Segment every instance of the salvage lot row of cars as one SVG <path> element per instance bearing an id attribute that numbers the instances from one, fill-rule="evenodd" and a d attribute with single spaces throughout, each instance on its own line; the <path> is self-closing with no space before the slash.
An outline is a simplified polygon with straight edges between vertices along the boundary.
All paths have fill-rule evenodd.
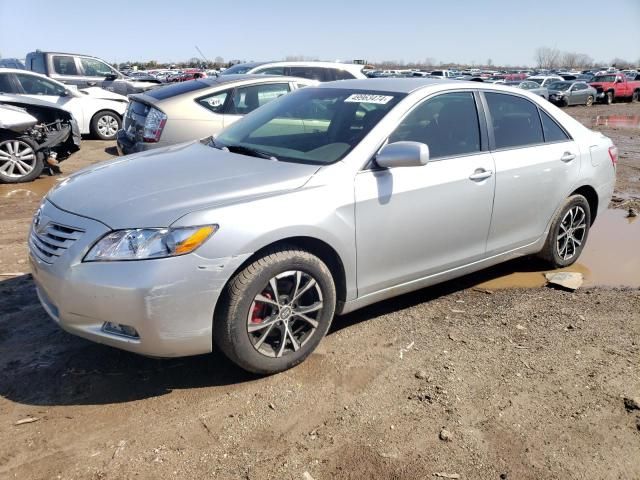
<path id="1" fill-rule="evenodd" d="M 72 113 L 80 134 L 104 140 L 116 139 L 119 154 L 133 153 L 214 135 L 248 113 L 291 91 L 324 81 L 366 78 L 360 65 L 319 62 L 267 62 L 234 65 L 217 76 L 197 79 L 161 87 L 159 82 L 149 82 L 147 76 L 125 77 L 103 61 L 91 56 L 37 51 L 27 54 L 26 65 L 32 70 L 0 69 L 0 103 L 8 103 L 8 95 L 50 102 L 52 107 Z M 30 125 L 23 124 L 0 131 L 0 181 L 10 183 L 32 180 L 44 170 L 54 171 L 67 154 L 59 154 L 51 146 L 52 137 L 42 133 L 42 121 Z M 498 82 L 534 93 L 559 106 L 578 105 L 592 105 L 596 100 L 612 102 L 617 98 L 630 98 L 636 102 L 640 96 L 640 82 L 621 80 L 624 75 L 608 74 L 593 78 L 612 82 L 612 86 L 595 83 L 591 86 L 583 81 L 567 81 L 556 75 L 539 75 L 513 81 L 503 79 Z M 307 122 L 304 128 L 319 128 Z M 13 98 L 13 109 L 20 99 Z M 39 124 L 40 134 L 32 128 Z M 129 93 L 126 97 L 115 91 Z"/>

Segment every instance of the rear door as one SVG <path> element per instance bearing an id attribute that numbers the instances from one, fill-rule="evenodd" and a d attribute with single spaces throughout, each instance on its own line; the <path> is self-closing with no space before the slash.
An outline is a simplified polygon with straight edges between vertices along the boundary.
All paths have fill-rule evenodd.
<path id="1" fill-rule="evenodd" d="M 496 184 L 493 213 L 487 246 L 487 255 L 505 252 L 534 242 L 543 234 L 549 221 L 557 208 L 568 195 L 578 176 L 580 165 L 581 153 L 577 145 L 552 117 L 527 98 L 514 94 L 483 92 L 484 103 L 487 113 L 492 153 L 495 162 Z"/>
<path id="2" fill-rule="evenodd" d="M 98 59 L 90 57 L 78 57 L 79 59 L 81 78 L 87 87 L 97 86 L 122 95 L 128 95 L 126 82 L 120 79 L 120 74 L 115 70 L 104 62 Z"/>
<path id="3" fill-rule="evenodd" d="M 84 78 L 81 76 L 79 64 L 76 57 L 69 55 L 63 55 L 53 54 L 50 58 L 50 76 L 56 80 L 69 85 L 75 85 L 79 88 L 85 88 L 89 86 Z"/>

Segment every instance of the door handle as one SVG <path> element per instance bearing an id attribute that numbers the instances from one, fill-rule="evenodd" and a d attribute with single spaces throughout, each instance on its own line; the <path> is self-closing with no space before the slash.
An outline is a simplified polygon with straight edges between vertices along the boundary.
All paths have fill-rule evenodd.
<path id="1" fill-rule="evenodd" d="M 490 170 L 486 170 L 481 168 L 475 170 L 473 174 L 469 176 L 469 179 L 473 181 L 481 181 L 486 179 L 492 176 L 494 171 Z"/>
<path id="2" fill-rule="evenodd" d="M 98 83 L 94 81 L 89 81 L 86 83 L 90 86 L 94 86 Z"/>
<path id="3" fill-rule="evenodd" d="M 576 157 L 576 155 L 571 153 L 572 152 L 565 152 L 560 159 L 562 161 L 567 163 L 575 159 Z"/>

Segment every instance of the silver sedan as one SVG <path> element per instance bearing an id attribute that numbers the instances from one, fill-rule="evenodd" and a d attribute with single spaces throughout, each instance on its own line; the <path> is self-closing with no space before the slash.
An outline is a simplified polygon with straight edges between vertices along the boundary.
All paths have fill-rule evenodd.
<path id="1" fill-rule="evenodd" d="M 593 222 L 608 203 L 614 187 L 617 149 L 608 138 L 593 132 L 535 94 L 500 86 L 471 82 L 392 78 L 342 81 L 301 89 L 259 108 L 213 138 L 134 155 L 80 171 L 49 192 L 33 220 L 29 241 L 32 270 L 41 304 L 62 329 L 91 340 L 146 355 L 164 357 L 202 354 L 217 346 L 235 363 L 252 372 L 271 373 L 285 370 L 304 360 L 319 344 L 334 317 L 399 294 L 451 279 L 518 256 L 537 254 L 554 267 L 570 266 L 580 255 Z"/>

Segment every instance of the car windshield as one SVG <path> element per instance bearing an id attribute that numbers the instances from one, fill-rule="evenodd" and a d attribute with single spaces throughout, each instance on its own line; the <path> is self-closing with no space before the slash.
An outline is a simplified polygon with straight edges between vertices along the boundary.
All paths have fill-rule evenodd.
<path id="1" fill-rule="evenodd" d="M 568 90 L 572 84 L 572 82 L 563 82 L 557 81 L 559 82 L 554 82 L 549 85 L 549 89 L 553 90 L 557 90 L 561 91 Z"/>
<path id="2" fill-rule="evenodd" d="M 287 95 L 260 108 L 227 128 L 212 143 L 212 147 L 227 148 L 231 151 L 296 163 L 325 164 L 336 162 L 348 154 L 366 135 L 405 95 L 394 92 L 364 91 L 339 88 L 314 88 L 308 87 Z"/>
<path id="3" fill-rule="evenodd" d="M 592 82 L 605 82 L 610 83 L 615 82 L 616 76 L 614 75 L 598 75 L 600 76 L 595 76 L 592 80 Z"/>

